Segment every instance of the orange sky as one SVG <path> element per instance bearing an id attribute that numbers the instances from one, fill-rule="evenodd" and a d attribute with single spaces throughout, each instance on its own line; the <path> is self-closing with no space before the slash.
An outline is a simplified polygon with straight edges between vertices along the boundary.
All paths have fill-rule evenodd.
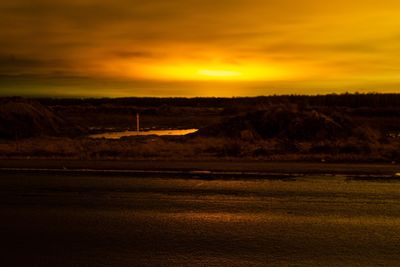
<path id="1" fill-rule="evenodd" d="M 400 92 L 400 2 L 389 0 L 322 1 L 312 0 L 177 0 L 173 1 L 105 0 L 16 0 L 0 2 L 0 95 L 102 96 L 244 96 L 293 93 L 300 94 L 320 94 L 351 91 L 366 92 Z"/>

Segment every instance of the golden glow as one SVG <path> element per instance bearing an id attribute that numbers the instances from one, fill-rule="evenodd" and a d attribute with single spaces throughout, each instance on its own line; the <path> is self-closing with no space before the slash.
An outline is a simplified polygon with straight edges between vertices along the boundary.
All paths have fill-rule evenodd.
<path id="1" fill-rule="evenodd" d="M 146 62 L 133 64 L 130 62 L 108 62 L 107 70 L 111 76 L 116 75 L 122 76 L 131 79 L 181 81 L 271 81 L 283 79 L 290 77 L 298 77 L 301 72 L 295 71 L 289 67 L 274 65 L 270 65 L 258 63 L 234 64 L 220 64 L 216 63 L 212 64 L 197 63 L 197 64 L 189 62 L 185 63 L 181 61 L 177 63 L 175 62 L 156 63 L 152 64 Z"/>
<path id="2" fill-rule="evenodd" d="M 216 70 L 202 69 L 204 70 L 199 70 L 198 73 L 200 75 L 209 76 L 207 77 L 225 78 L 235 78 L 242 75 L 241 72 L 228 70 Z"/>
<path id="3" fill-rule="evenodd" d="M 273 80 L 281 78 L 286 75 L 286 71 L 276 68 L 257 65 L 239 65 L 235 66 L 225 65 L 210 65 L 212 66 L 202 65 L 183 64 L 181 65 L 160 65 L 148 66 L 147 68 L 143 68 L 144 72 L 137 75 L 154 79 L 156 78 L 166 80 L 194 80 L 192 81 L 200 80 L 233 80 L 231 81 L 239 80 L 246 81 L 253 80 Z"/>

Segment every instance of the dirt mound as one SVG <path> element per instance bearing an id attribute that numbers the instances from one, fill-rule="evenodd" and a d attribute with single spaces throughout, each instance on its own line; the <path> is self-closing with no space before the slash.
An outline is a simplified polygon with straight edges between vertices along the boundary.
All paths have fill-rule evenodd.
<path id="1" fill-rule="evenodd" d="M 48 108 L 35 101 L 18 98 L 4 98 L 0 100 L 0 138 L 5 139 L 14 139 L 44 136 L 76 136 L 85 133 L 85 131 L 82 127 L 78 127 L 61 118 Z"/>
<path id="2" fill-rule="evenodd" d="M 364 139 L 374 138 L 369 136 L 370 131 L 360 126 L 355 125 L 351 119 L 346 116 L 339 113 L 333 113 L 328 115 L 314 110 L 300 110 L 283 107 L 279 107 L 249 113 L 229 119 L 219 124 L 209 126 L 199 130 L 195 135 L 202 136 L 225 137 L 231 138 L 254 139 L 266 139 L 275 138 L 282 139 L 311 141 L 316 140 L 328 140 L 355 137 Z"/>

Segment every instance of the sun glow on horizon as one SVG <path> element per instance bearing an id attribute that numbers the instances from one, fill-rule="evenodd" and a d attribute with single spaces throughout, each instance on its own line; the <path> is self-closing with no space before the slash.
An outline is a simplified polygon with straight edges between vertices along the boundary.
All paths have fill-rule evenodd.
<path id="1" fill-rule="evenodd" d="M 290 69 L 279 66 L 255 63 L 229 64 L 220 64 L 188 63 L 161 62 L 153 64 L 143 63 L 137 63 L 134 65 L 130 62 L 112 62 L 109 69 L 115 69 L 108 72 L 110 75 L 121 76 L 128 78 L 149 80 L 172 81 L 271 81 L 285 78 L 298 76 L 299 74 Z"/>
<path id="2" fill-rule="evenodd" d="M 217 70 L 203 69 L 198 71 L 199 75 L 203 75 L 205 76 L 223 78 L 221 77 L 227 78 L 231 78 L 241 76 L 242 74 L 241 72 L 228 70 Z"/>

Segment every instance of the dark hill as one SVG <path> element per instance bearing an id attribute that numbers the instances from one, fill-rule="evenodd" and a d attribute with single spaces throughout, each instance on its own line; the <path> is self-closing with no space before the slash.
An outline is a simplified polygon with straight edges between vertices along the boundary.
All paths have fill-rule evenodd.
<path id="1" fill-rule="evenodd" d="M 313 110 L 298 110 L 293 108 L 283 107 L 276 107 L 268 109 L 252 112 L 226 120 L 218 124 L 209 126 L 199 130 L 195 135 L 200 136 L 205 136 L 252 139 L 265 139 L 276 138 L 303 141 L 326 140 L 342 139 L 352 137 L 368 140 L 376 139 L 376 135 L 368 128 L 357 125 L 348 117 L 339 113 L 326 114 Z"/>
<path id="2" fill-rule="evenodd" d="M 35 101 L 18 98 L 4 98 L 0 100 L 0 138 L 7 139 L 13 139 L 34 137 L 41 136 L 77 136 L 86 132 L 82 127 L 78 127 L 68 122 L 54 113 L 48 108 Z"/>

